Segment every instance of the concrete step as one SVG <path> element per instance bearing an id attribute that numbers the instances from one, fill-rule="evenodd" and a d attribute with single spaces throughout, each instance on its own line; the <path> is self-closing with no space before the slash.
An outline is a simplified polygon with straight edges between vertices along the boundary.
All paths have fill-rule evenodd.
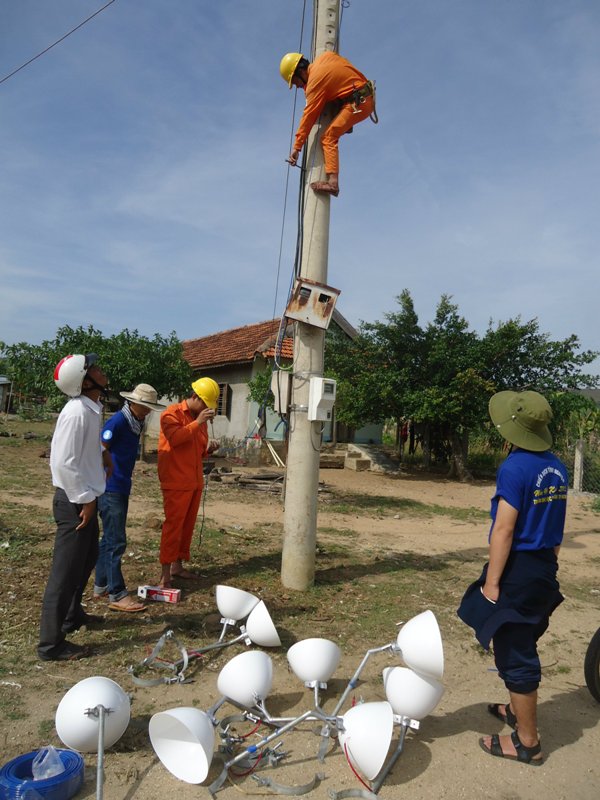
<path id="1" fill-rule="evenodd" d="M 322 453 L 320 456 L 320 461 L 319 465 L 321 469 L 343 469 L 345 465 L 345 459 L 344 454 L 339 454 L 329 453 L 331 454 Z"/>
<path id="2" fill-rule="evenodd" d="M 345 459 L 345 467 L 357 471 L 368 471 L 371 466 L 371 461 L 367 458 L 362 458 L 354 456 Z"/>

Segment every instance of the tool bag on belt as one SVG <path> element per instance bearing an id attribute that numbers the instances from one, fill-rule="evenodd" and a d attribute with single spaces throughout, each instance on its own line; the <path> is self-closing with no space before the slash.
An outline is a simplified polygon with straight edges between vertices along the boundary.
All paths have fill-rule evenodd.
<path id="1" fill-rule="evenodd" d="M 369 97 L 373 96 L 373 111 L 369 117 L 375 124 L 379 123 L 375 108 L 376 89 L 374 81 L 367 81 L 367 83 L 345 96 L 336 101 L 337 110 L 339 111 L 343 105 L 351 104 L 355 113 L 357 113 L 361 104 Z M 349 129 L 348 133 L 352 132 Z"/>

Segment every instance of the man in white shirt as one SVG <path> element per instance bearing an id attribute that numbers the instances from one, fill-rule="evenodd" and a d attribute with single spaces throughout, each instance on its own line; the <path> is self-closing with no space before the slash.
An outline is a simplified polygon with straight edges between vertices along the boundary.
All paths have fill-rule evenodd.
<path id="1" fill-rule="evenodd" d="M 105 490 L 105 470 L 111 471 L 110 453 L 102 450 L 100 438 L 102 415 L 101 395 L 106 394 L 107 378 L 96 363 L 97 356 L 91 354 L 67 356 L 57 365 L 54 376 L 57 386 L 71 398 L 60 413 L 52 440 L 50 463 L 53 484 L 56 488 L 53 504 L 53 512 L 57 527 L 52 564 L 43 600 L 38 653 L 40 659 L 66 661 L 84 657 L 86 649 L 66 640 L 65 636 L 84 625 L 102 621 L 101 617 L 86 614 L 81 604 L 82 594 L 98 557 L 98 540 L 97 499 Z"/>

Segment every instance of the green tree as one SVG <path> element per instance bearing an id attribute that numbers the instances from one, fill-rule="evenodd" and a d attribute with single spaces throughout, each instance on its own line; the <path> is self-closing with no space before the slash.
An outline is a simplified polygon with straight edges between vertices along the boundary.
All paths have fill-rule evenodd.
<path id="1" fill-rule="evenodd" d="M 264 370 L 257 372 L 248 384 L 248 391 L 247 400 L 256 402 L 260 407 L 264 407 L 273 410 L 274 404 L 274 398 L 271 389 L 271 379 L 273 372 L 273 368 L 270 361 L 267 360 Z"/>
<path id="2" fill-rule="evenodd" d="M 476 332 L 470 330 L 467 320 L 458 313 L 458 308 L 447 295 L 443 295 L 438 305 L 434 319 L 425 330 L 422 365 L 419 377 L 419 390 L 413 396 L 409 415 L 416 422 L 422 424 L 425 456 L 429 458 L 429 451 L 433 448 L 450 459 L 450 476 L 464 480 L 471 477 L 467 469 L 468 439 L 470 430 L 478 424 L 485 412 L 487 399 L 494 389 L 483 362 L 480 340 Z"/>
<path id="3" fill-rule="evenodd" d="M 15 391 L 27 398 L 45 398 L 51 407 L 58 408 L 64 404 L 64 395 L 56 388 L 53 378 L 54 368 L 61 358 L 70 353 L 97 353 L 100 363 L 108 378 L 112 393 L 133 388 L 137 383 L 145 382 L 154 386 L 160 396 L 172 396 L 181 394 L 187 390 L 191 381 L 191 369 L 183 357 L 182 345 L 173 331 L 167 338 L 156 333 L 151 339 L 140 335 L 137 330 L 131 331 L 125 329 L 117 334 L 107 337 L 91 325 L 74 328 L 66 325 L 58 329 L 55 338 L 36 345 L 23 342 L 11 345 L 3 345 L 0 357 L 4 360 L 5 368 L 15 387 Z"/>
<path id="4" fill-rule="evenodd" d="M 537 389 L 555 397 L 577 387 L 597 385 L 598 379 L 582 372 L 582 368 L 597 356 L 593 351 L 579 352 L 579 341 L 575 334 L 562 341 L 553 341 L 548 334 L 540 333 L 537 319 L 524 323 L 518 318 L 495 324 L 491 321 L 483 337 L 472 330 L 448 294 L 441 297 L 433 321 L 423 329 L 419 324 L 410 293 L 406 289 L 397 299 L 401 310 L 384 316 L 386 321 L 360 325 L 358 338 L 351 342 L 331 341 L 335 348 L 328 355 L 328 363 L 343 392 L 343 409 L 337 413 L 355 425 L 392 418 L 396 420 L 409 419 L 420 426 L 426 459 L 433 450 L 450 461 L 450 474 L 464 480 L 470 477 L 467 467 L 469 432 L 488 427 L 487 405 L 491 394 L 502 389 Z"/>
<path id="5" fill-rule="evenodd" d="M 359 427 L 368 422 L 380 422 L 393 418 L 398 424 L 406 415 L 406 411 L 419 384 L 419 376 L 423 366 L 424 333 L 418 325 L 418 320 L 410 293 L 405 289 L 397 299 L 401 311 L 384 314 L 386 322 L 362 323 L 357 337 L 353 340 L 339 333 L 328 338 L 329 345 L 325 352 L 326 373 L 337 380 L 336 416 L 339 420 L 353 427 Z"/>
<path id="6" fill-rule="evenodd" d="M 597 379 L 581 372 L 583 366 L 592 362 L 598 353 L 590 351 L 579 352 L 580 344 L 577 335 L 572 335 L 561 341 L 552 341 L 549 334 L 540 332 L 538 319 L 522 322 L 520 316 L 505 322 L 489 323 L 486 333 L 482 339 L 482 356 L 490 377 L 497 388 L 529 388 L 542 387 L 546 390 L 559 391 L 594 385 Z"/>

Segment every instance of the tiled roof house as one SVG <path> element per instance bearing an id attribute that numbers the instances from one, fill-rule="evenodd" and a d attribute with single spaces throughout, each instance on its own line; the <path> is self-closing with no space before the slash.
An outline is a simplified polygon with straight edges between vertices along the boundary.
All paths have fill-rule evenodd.
<path id="1" fill-rule="evenodd" d="M 245 326 L 213 334 L 197 339 L 183 341 L 183 355 L 194 371 L 213 370 L 227 366 L 253 363 L 258 354 L 264 357 L 273 357 L 281 320 L 277 319 Z M 279 350 L 281 358 L 290 360 L 293 356 L 293 340 L 291 335 L 284 336 Z"/>

